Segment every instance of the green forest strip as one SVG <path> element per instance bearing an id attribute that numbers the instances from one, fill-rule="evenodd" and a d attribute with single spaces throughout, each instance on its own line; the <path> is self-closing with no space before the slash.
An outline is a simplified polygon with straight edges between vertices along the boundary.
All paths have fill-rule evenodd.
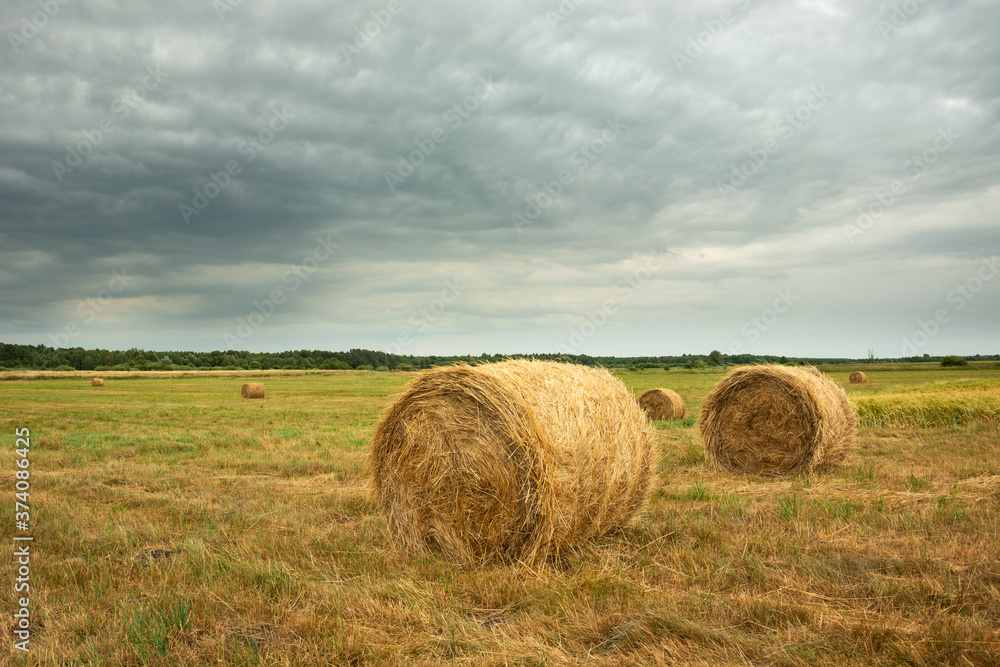
<path id="1" fill-rule="evenodd" d="M 272 369 L 331 370 L 412 370 L 457 363 L 489 363 L 511 358 L 531 358 L 636 370 L 671 368 L 696 369 L 717 366 L 767 363 L 825 365 L 854 365 L 867 371 L 887 366 L 879 361 L 872 363 L 867 359 L 821 358 L 794 358 L 782 356 L 745 354 L 727 355 L 715 351 L 702 355 L 616 357 L 550 353 L 470 356 L 400 355 L 365 349 L 354 349 L 344 352 L 316 350 L 298 350 L 279 352 L 253 352 L 238 350 L 203 352 L 181 351 L 153 351 L 134 348 L 122 351 L 100 349 L 68 348 L 0 343 L 0 370 L 107 371 L 162 370 L 268 370 Z M 944 357 L 913 357 L 893 361 L 910 363 L 921 362 L 912 369 L 924 368 L 926 362 L 940 363 Z M 967 361 L 1000 361 L 1000 355 L 976 355 L 962 358 Z M 907 370 L 893 363 L 893 370 Z"/>

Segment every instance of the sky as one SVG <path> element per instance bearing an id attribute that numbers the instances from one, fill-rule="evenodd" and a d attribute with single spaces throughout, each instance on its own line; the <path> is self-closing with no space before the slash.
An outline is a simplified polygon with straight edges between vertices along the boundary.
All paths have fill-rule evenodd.
<path id="1" fill-rule="evenodd" d="M 729 353 L 851 358 L 1000 353 L 1000 39 L 1000 5 L 992 1 L 808 2 L 598 2 L 591 0 L 484 2 L 385 0 L 333 3 L 236 0 L 119 3 L 77 0 L 4 1 L 0 18 L 0 341 L 60 347 L 210 351 L 368 348 L 413 355 L 554 352 L 621 356 Z"/>

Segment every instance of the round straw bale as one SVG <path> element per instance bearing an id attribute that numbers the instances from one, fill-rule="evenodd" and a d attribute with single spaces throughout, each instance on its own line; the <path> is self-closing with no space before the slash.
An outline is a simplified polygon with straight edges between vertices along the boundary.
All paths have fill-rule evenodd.
<path id="1" fill-rule="evenodd" d="M 241 388 L 241 397 L 246 398 L 265 398 L 265 391 L 263 383 L 244 383 Z"/>
<path id="2" fill-rule="evenodd" d="M 392 541 L 407 552 L 438 551 L 453 561 L 475 564 L 493 560 L 538 564 L 548 556 L 628 524 L 643 507 L 654 473 L 654 443 L 641 409 L 622 382 L 603 369 L 543 361 L 513 360 L 477 366 L 459 365 L 433 369 L 411 381 L 401 396 L 386 410 L 376 428 L 368 458 L 373 502 L 385 513 Z"/>
<path id="3" fill-rule="evenodd" d="M 850 374 L 849 379 L 850 383 L 867 383 L 867 375 L 863 372 L 859 371 L 855 371 Z"/>
<path id="4" fill-rule="evenodd" d="M 685 416 L 686 410 L 684 402 L 680 395 L 674 390 L 662 388 L 656 388 L 644 392 L 639 399 L 639 404 L 646 412 L 650 420 L 668 420 L 681 419 Z"/>
<path id="5" fill-rule="evenodd" d="M 100 378 L 92 378 L 92 382 L 91 385 L 94 386 L 104 386 L 104 380 Z"/>
<path id="6" fill-rule="evenodd" d="M 781 475 L 805 473 L 839 462 L 845 457 L 854 436 L 856 420 L 853 410 L 842 388 L 813 367 L 763 366 L 737 367 L 716 384 L 710 392 L 701 410 L 700 427 L 708 460 L 718 467 L 732 472 L 768 475 Z"/>

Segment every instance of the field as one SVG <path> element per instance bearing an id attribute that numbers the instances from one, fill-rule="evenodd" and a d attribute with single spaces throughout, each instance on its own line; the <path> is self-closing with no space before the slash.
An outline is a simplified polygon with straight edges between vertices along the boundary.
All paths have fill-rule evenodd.
<path id="1" fill-rule="evenodd" d="M 952 369 L 872 367 L 867 385 L 847 385 L 850 368 L 827 370 L 857 404 L 862 426 L 854 450 L 843 465 L 820 474 L 779 480 L 719 473 L 706 468 L 696 413 L 721 370 L 619 373 L 636 395 L 655 386 L 675 388 L 688 404 L 686 420 L 654 425 L 662 452 L 659 477 L 648 507 L 633 527 L 549 563 L 540 572 L 504 565 L 469 571 L 431 556 L 407 557 L 386 549 L 385 523 L 366 498 L 365 451 L 376 418 L 413 374 L 340 371 L 323 373 L 105 374 L 106 387 L 90 388 L 89 374 L 8 373 L 0 385 L 0 423 L 7 452 L 3 473 L 2 619 L 8 639 L 14 636 L 14 561 L 15 428 L 30 428 L 31 641 L 29 654 L 3 647 L 26 665 L 326 665 L 343 663 L 788 665 L 1000 665 L 1000 367 Z M 240 400 L 239 387 L 248 377 L 267 385 L 265 400 Z"/>

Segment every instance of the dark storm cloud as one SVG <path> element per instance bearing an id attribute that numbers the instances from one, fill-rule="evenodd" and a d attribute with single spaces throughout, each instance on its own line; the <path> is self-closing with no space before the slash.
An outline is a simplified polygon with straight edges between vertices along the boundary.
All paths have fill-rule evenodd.
<path id="1" fill-rule="evenodd" d="M 371 347 L 395 340 L 452 279 L 468 286 L 415 338 L 408 351 L 552 350 L 652 252 L 669 250 L 669 257 L 581 351 L 663 353 L 729 345 L 750 304 L 768 304 L 776 289 L 795 284 L 803 301 L 756 344 L 760 351 L 860 355 L 877 338 L 890 350 L 932 291 L 997 249 L 1000 52 L 991 30 L 999 14 L 989 2 L 830 3 L 724 2 L 710 4 L 530 2 L 494 3 L 388 1 L 363 3 L 193 3 L 126 5 L 68 1 L 46 15 L 38 2 L 6 3 L 0 19 L 6 42 L 0 50 L 0 217 L 5 340 L 51 343 L 49 334 L 81 321 L 80 345 L 214 348 L 277 289 L 287 298 L 240 345 L 252 348 Z M 91 321 L 86 306 L 122 268 L 135 277 Z M 995 326 L 999 291 L 990 286 L 969 332 Z M 853 303 L 837 290 L 878 282 L 879 299 Z M 839 332 L 829 323 L 849 318 L 871 322 L 863 332 Z M 947 334 L 960 344 L 965 324 L 955 323 Z M 311 266 L 322 243 L 338 246 Z M 909 275 L 919 269 L 922 293 Z"/>

